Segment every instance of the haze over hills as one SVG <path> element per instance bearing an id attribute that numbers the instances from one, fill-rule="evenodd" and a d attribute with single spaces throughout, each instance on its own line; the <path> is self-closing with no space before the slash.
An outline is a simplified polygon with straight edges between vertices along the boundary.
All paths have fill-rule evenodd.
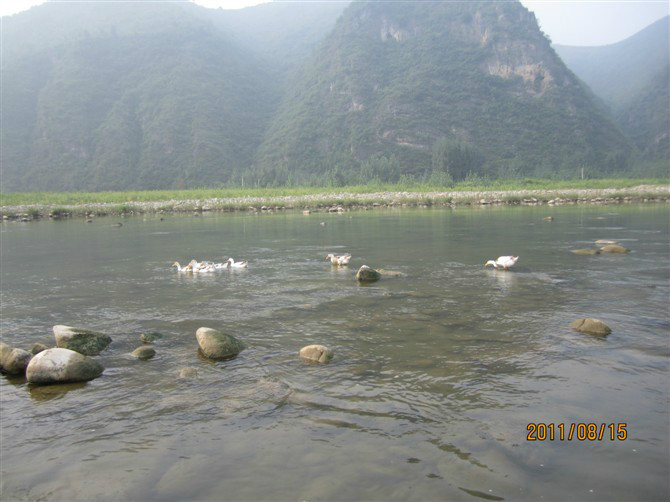
<path id="1" fill-rule="evenodd" d="M 554 45 L 556 51 L 570 69 L 592 89 L 614 112 L 618 113 L 630 105 L 657 75 L 659 71 L 670 62 L 670 20 L 667 16 L 650 25 L 636 34 L 616 44 L 597 47 L 583 47 Z"/>
<path id="2" fill-rule="evenodd" d="M 624 173 L 639 150 L 580 81 L 566 69 L 538 28 L 533 15 L 517 2 L 419 3 L 385 3 L 356 1 L 352 3 L 265 4 L 239 11 L 213 10 L 182 3 L 48 3 L 3 20 L 2 191 L 186 188 L 246 182 L 259 184 L 360 182 L 376 177 L 391 182 L 404 175 L 442 180 L 474 174 L 490 176 L 574 176 L 582 166 L 594 173 Z M 655 158 L 664 147 L 647 148 L 646 138 L 659 138 L 652 126 L 642 135 L 638 124 L 663 124 L 662 118 L 648 120 L 661 102 L 648 99 L 629 111 L 625 122 L 646 158 Z"/>
<path id="3" fill-rule="evenodd" d="M 615 118 L 622 128 L 635 142 L 644 160 L 670 161 L 670 18 L 666 16 L 631 37 L 616 44 L 600 47 L 588 47 L 554 46 L 557 52 L 576 75 L 589 85 L 593 92 L 610 107 Z"/>
<path id="4" fill-rule="evenodd" d="M 3 117 L 2 190 L 105 190 L 179 188 L 219 184 L 231 178 L 239 169 L 249 166 L 282 91 L 285 72 L 316 44 L 320 30 L 327 32 L 344 4 L 308 4 L 297 18 L 294 4 L 262 5 L 253 10 L 260 15 L 255 25 L 236 11 L 217 11 L 190 4 L 93 2 L 66 4 L 49 3 L 3 20 Z M 265 31 L 261 22 L 270 12 L 279 27 Z M 226 29 L 239 20 L 238 29 Z"/>

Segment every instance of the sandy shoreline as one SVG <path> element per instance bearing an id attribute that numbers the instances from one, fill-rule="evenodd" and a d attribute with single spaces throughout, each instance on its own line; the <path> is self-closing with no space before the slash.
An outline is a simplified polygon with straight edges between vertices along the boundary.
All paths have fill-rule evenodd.
<path id="1" fill-rule="evenodd" d="M 586 204 L 609 204 L 643 202 L 661 202 L 670 200 L 670 186 L 641 185 L 628 188 L 489 191 L 395 192 L 317 194 L 296 196 L 223 198 L 117 203 L 94 203 L 71 205 L 40 205 L 0 206 L 0 213 L 4 220 L 19 220 L 23 221 L 42 218 L 85 217 L 126 214 L 198 212 L 211 211 L 271 211 L 297 209 L 315 211 L 343 211 L 351 209 L 367 209 L 379 207 L 475 206 L 498 205 L 541 205 Z"/>

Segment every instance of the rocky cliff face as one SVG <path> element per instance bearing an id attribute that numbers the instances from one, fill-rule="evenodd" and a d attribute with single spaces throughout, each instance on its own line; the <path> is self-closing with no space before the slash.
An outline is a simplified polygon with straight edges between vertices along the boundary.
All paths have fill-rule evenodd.
<path id="1" fill-rule="evenodd" d="M 306 171 L 333 166 L 350 171 L 379 156 L 398 158 L 401 171 L 417 175 L 431 168 L 431 149 L 442 138 L 468 143 L 485 157 L 484 170 L 490 173 L 509 168 L 529 174 L 571 169 L 583 164 L 607 170 L 605 158 L 614 151 L 625 159 L 632 147 L 572 73 L 567 70 L 537 26 L 534 16 L 518 2 L 404 3 L 354 2 L 343 14 L 333 32 L 297 78 L 256 157 L 256 164 L 264 171 Z"/>

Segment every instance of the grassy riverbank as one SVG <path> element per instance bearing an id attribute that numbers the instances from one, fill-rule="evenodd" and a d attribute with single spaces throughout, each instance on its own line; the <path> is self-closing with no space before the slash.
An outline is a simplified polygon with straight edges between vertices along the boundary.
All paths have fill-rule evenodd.
<path id="1" fill-rule="evenodd" d="M 74 216 L 91 218 L 95 216 L 216 211 L 273 211 L 289 209 L 336 211 L 382 207 L 412 207 L 483 205 L 498 204 L 553 205 L 583 203 L 607 204 L 646 201 L 667 201 L 670 197 L 670 189 L 666 180 L 625 180 L 553 181 L 525 180 L 524 181 L 473 185 L 464 183 L 454 187 L 411 186 L 395 185 L 313 188 L 239 189 L 129 192 L 2 194 L 0 210 L 3 220 L 29 221 L 47 217 L 57 219 Z"/>
<path id="2" fill-rule="evenodd" d="M 124 204 L 141 202 L 181 201 L 222 199 L 297 197 L 313 195 L 328 195 L 344 193 L 358 194 L 388 192 L 411 192 L 416 193 L 545 190 L 596 189 L 614 188 L 618 189 L 629 188 L 641 185 L 668 185 L 669 179 L 602 179 L 580 180 L 545 180 L 528 178 L 520 180 L 498 180 L 487 182 L 461 182 L 451 186 L 437 186 L 422 184 L 378 184 L 338 187 L 296 187 L 274 188 L 233 188 L 211 189 L 136 191 L 122 192 L 38 192 L 0 193 L 0 207 L 11 206 L 43 205 L 45 206 L 99 204 Z"/>

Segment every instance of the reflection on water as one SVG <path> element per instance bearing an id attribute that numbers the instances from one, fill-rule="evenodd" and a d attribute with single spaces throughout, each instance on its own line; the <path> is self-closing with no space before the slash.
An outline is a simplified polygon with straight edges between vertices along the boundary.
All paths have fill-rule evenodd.
<path id="1" fill-rule="evenodd" d="M 38 500 L 325 500 L 668 500 L 668 456 L 669 288 L 667 206 L 551 208 L 552 224 L 543 221 L 548 208 L 374 211 L 344 214 L 205 215 L 200 218 L 130 218 L 111 232 L 107 220 L 2 224 L 2 336 L 5 343 L 28 349 L 33 342 L 53 345 L 52 325 L 74 324 L 108 333 L 114 341 L 98 358 L 106 368 L 102 377 L 85 384 L 33 387 L 20 378 L 1 378 L 3 499 Z M 526 441 L 527 425 L 531 423 L 628 423 L 627 441 Z M 204 325 L 241 337 L 248 348 L 232 361 L 209 361 L 199 356 L 194 332 Z M 169 266 L 189 259 L 224 261 L 229 256 L 250 261 L 248 269 L 181 275 Z M 577 256 L 569 251 L 605 238 L 626 242 L 630 255 Z M 579 317 L 599 317 L 614 329 L 605 340 L 570 331 L 567 324 Z M 329 344 L 336 356 L 329 365 L 306 364 L 296 356 L 302 345 Z M 157 356 L 143 363 L 127 356 L 141 344 L 140 333 L 152 331 L 164 334 L 154 344 Z M 353 276 L 362 263 L 397 273 L 360 288 Z M 482 267 L 487 258 L 519 254 L 519 264 L 509 273 Z M 332 267 L 325 255 L 346 253 L 354 256 L 349 267 Z M 198 378 L 178 378 L 183 367 L 197 368 Z"/>

